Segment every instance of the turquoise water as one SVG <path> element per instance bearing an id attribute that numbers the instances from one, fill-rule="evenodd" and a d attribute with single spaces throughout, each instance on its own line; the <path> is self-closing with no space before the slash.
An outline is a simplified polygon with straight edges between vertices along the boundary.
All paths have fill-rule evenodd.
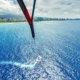
<path id="1" fill-rule="evenodd" d="M 34 23 L 35 33 L 36 34 L 35 41 L 31 36 L 31 34 L 29 26 L 26 22 L 18 23 L 0 23 L 0 80 L 79 80 L 80 78 L 80 36 L 80 21 L 78 20 L 69 20 L 67 21 L 52 21 L 36 22 Z"/>

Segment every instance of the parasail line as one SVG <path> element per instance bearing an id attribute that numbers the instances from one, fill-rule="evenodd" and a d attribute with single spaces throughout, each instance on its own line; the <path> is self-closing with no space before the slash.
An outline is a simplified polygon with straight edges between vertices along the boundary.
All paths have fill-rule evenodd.
<path id="1" fill-rule="evenodd" d="M 36 0 L 34 0 L 33 6 L 32 15 L 32 20 L 33 20 L 35 8 L 36 2 Z"/>
<path id="2" fill-rule="evenodd" d="M 28 22 L 29 23 L 32 35 L 33 39 L 35 36 L 33 24 L 33 21 L 29 14 L 28 10 L 25 5 L 23 1 L 24 0 L 17 0 L 17 2 L 18 2 L 21 9 L 24 14 L 26 19 Z"/>

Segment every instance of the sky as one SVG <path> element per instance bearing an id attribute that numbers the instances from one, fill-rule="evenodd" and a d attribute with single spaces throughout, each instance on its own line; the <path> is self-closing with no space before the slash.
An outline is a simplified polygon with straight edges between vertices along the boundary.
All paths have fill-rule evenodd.
<path id="1" fill-rule="evenodd" d="M 35 12 L 35 15 L 33 16 L 38 17 L 44 17 L 59 18 L 80 18 L 80 0 L 37 0 Z M 12 14 L 17 15 L 21 15 L 22 17 L 23 14 L 17 2 L 17 0 L 0 0 L 0 15 Z M 28 8 L 30 15 L 32 11 L 33 0 L 22 0 L 25 2 L 26 6 Z"/>

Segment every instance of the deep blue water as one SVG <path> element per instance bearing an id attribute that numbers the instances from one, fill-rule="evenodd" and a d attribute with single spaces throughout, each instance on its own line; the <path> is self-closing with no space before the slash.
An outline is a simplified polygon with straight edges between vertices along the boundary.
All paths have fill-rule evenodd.
<path id="1" fill-rule="evenodd" d="M 75 20 L 71 21 L 67 20 L 69 21 L 56 21 L 46 22 L 48 21 L 40 22 L 35 22 L 34 24 L 35 28 L 35 32 L 36 36 L 35 41 L 31 36 L 31 34 L 29 26 L 26 22 L 18 23 L 0 23 L 0 80 L 80 80 L 80 22 L 79 20 Z"/>

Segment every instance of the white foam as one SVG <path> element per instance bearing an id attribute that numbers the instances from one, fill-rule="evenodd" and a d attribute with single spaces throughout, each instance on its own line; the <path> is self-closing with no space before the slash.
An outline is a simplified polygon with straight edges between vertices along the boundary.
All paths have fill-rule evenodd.
<path id="1" fill-rule="evenodd" d="M 3 64 L 9 65 L 18 66 L 16 67 L 24 68 L 28 68 L 33 69 L 34 68 L 34 64 L 30 64 L 28 65 L 25 63 L 21 63 L 9 61 L 2 61 L 1 60 L 0 65 L 5 65 Z"/>
<path id="2" fill-rule="evenodd" d="M 41 60 L 41 56 L 39 56 L 36 58 L 36 62 L 35 60 L 33 64 L 20 63 L 18 62 L 6 61 L 2 61 L 1 60 L 0 65 L 5 65 L 3 64 L 9 65 L 18 66 L 16 67 L 25 68 L 33 69 L 37 63 L 39 63 Z"/>

